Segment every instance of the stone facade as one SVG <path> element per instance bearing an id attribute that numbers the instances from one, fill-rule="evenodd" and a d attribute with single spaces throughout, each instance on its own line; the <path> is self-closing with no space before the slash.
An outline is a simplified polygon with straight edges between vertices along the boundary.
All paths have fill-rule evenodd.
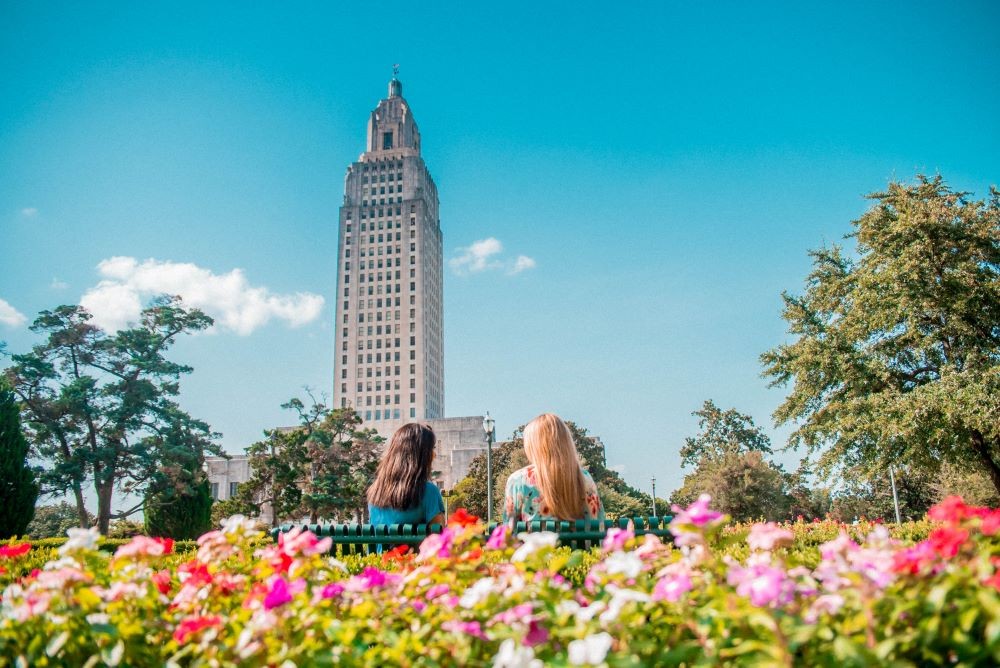
<path id="1" fill-rule="evenodd" d="M 353 406 L 367 425 L 387 437 L 400 425 L 413 420 L 437 419 L 444 416 L 443 325 L 443 251 L 436 186 L 421 156 L 420 134 L 408 104 L 402 96 L 402 83 L 394 78 L 389 84 L 389 97 L 380 101 L 369 117 L 366 150 L 347 170 L 343 203 L 340 209 L 334 379 L 334 406 Z"/>

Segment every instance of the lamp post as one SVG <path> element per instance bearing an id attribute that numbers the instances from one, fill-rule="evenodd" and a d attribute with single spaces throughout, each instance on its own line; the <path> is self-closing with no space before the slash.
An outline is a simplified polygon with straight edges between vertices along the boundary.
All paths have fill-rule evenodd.
<path id="1" fill-rule="evenodd" d="M 894 507 L 897 525 L 901 523 L 898 499 L 894 473 L 894 466 L 890 464 L 889 468 L 890 478 L 893 496 Z"/>
<path id="2" fill-rule="evenodd" d="M 652 504 L 653 518 L 657 517 L 656 499 L 655 492 L 655 476 L 651 477 L 652 491 Z"/>
<path id="3" fill-rule="evenodd" d="M 483 428 L 487 437 L 487 526 L 492 522 L 493 485 L 492 472 L 492 446 L 495 434 L 494 429 L 494 420 L 487 411 L 483 421 Z"/>

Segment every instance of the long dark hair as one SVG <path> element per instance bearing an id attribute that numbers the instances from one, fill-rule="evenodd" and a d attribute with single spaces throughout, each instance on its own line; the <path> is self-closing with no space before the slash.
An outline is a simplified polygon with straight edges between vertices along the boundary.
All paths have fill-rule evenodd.
<path id="1" fill-rule="evenodd" d="M 429 425 L 416 423 L 408 423 L 396 430 L 377 468 L 375 480 L 366 492 L 369 505 L 398 510 L 406 510 L 414 508 L 422 501 L 426 482 L 430 479 L 436 436 Z"/>

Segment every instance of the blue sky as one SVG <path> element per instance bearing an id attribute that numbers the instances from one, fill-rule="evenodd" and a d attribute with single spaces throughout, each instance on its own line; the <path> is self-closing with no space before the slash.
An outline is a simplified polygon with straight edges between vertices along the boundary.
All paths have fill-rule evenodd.
<path id="1" fill-rule="evenodd" d="M 985 196 L 1000 172 L 999 4 L 993 3 L 621 3 L 429 4 L 384 2 L 375 10 L 363 4 L 199 4 L 5 3 L 0 10 L 0 227 L 4 250 L 0 293 L 0 338 L 16 353 L 36 341 L 25 324 L 41 309 L 78 301 L 100 283 L 142 298 L 157 279 L 213 287 L 204 297 L 231 325 L 179 343 L 173 356 L 196 367 L 183 384 L 182 405 L 223 433 L 224 447 L 237 453 L 269 427 L 289 422 L 278 406 L 307 386 L 330 391 L 337 212 L 346 167 L 363 150 L 366 116 L 384 94 L 393 63 L 400 63 L 404 91 L 422 131 L 424 156 L 439 188 L 446 259 L 485 239 L 499 239 L 501 264 L 525 254 L 536 266 L 510 276 L 503 268 L 445 275 L 446 412 L 451 416 L 493 413 L 502 436 L 542 411 L 554 411 L 599 433 L 627 480 L 646 489 L 653 474 L 662 494 L 681 483 L 677 449 L 697 428 L 690 414 L 707 398 L 748 413 L 771 430 L 770 414 L 783 397 L 760 377 L 759 354 L 784 340 L 780 292 L 800 290 L 809 266 L 807 249 L 839 240 L 867 205 L 862 195 L 919 172 L 942 173 L 953 186 Z M 780 445 L 788 430 L 772 430 Z"/>

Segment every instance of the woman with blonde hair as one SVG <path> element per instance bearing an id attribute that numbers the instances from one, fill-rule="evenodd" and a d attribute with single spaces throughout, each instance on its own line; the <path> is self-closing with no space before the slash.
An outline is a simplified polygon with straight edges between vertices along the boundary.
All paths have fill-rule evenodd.
<path id="1" fill-rule="evenodd" d="M 375 480 L 367 491 L 370 524 L 393 524 L 412 523 L 443 524 L 445 520 L 443 498 L 437 486 L 430 481 L 431 467 L 435 454 L 436 435 L 428 424 L 408 423 L 396 430 L 377 468 Z"/>
<path id="2" fill-rule="evenodd" d="M 604 520 L 605 513 L 594 482 L 589 473 L 583 469 L 569 428 L 560 418 L 552 414 L 544 414 L 535 418 L 524 428 L 523 441 L 529 465 L 511 474 L 506 483 L 504 513 L 504 521 L 561 520 Z"/>

